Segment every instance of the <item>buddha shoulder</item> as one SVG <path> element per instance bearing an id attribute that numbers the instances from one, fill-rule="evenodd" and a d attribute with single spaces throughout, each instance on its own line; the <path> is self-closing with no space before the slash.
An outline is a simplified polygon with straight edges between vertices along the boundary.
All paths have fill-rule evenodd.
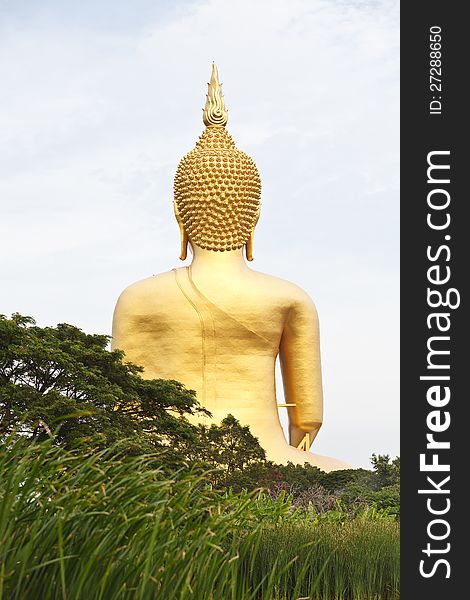
<path id="1" fill-rule="evenodd" d="M 175 283 L 175 274 L 172 270 L 143 279 L 125 288 L 118 300 L 115 311 L 115 319 L 138 314 L 164 314 L 168 309 L 171 313 L 175 305 L 182 301 L 181 291 Z M 309 295 L 301 288 L 292 282 L 257 271 L 251 271 L 249 278 L 243 282 L 244 296 L 248 302 L 253 301 L 256 305 L 283 311 L 292 309 L 316 313 L 315 305 Z M 223 294 L 212 295 L 209 290 L 209 297 L 223 304 L 225 299 L 231 295 L 230 286 L 226 286 Z"/>
<path id="2" fill-rule="evenodd" d="M 175 293 L 174 280 L 174 273 L 171 271 L 158 274 L 133 283 L 123 290 L 118 299 L 115 313 L 142 311 L 149 307 L 170 302 Z"/>
<path id="3" fill-rule="evenodd" d="M 257 281 L 257 285 L 262 292 L 276 301 L 282 304 L 288 308 L 299 309 L 305 311 L 310 311 L 316 314 L 316 308 L 314 302 L 307 292 L 297 285 L 289 281 L 257 271 L 253 271 Z"/>

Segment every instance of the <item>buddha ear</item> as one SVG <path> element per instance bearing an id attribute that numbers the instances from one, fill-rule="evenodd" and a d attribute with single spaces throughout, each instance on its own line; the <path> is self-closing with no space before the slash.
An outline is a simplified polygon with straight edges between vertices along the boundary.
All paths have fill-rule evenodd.
<path id="1" fill-rule="evenodd" d="M 188 240 L 189 242 L 188 236 L 181 223 L 179 226 L 180 227 L 181 245 L 181 252 L 179 257 L 183 262 L 187 257 L 187 252 Z"/>
<path id="2" fill-rule="evenodd" d="M 189 240 L 187 233 L 184 228 L 183 223 L 179 214 L 177 203 L 174 200 L 173 204 L 175 216 L 179 226 L 181 243 L 181 252 L 179 258 L 184 261 L 187 257 L 187 248 Z"/>
<path id="3" fill-rule="evenodd" d="M 260 208 L 259 206 L 253 227 L 250 233 L 250 235 L 246 243 L 245 247 L 245 251 L 246 259 L 251 262 L 253 259 L 254 232 L 256 226 L 258 222 L 260 214 Z"/>
<path id="4" fill-rule="evenodd" d="M 246 259 L 249 261 L 253 261 L 253 254 L 254 234 L 254 226 L 251 231 L 250 235 L 246 243 L 245 248 Z"/>

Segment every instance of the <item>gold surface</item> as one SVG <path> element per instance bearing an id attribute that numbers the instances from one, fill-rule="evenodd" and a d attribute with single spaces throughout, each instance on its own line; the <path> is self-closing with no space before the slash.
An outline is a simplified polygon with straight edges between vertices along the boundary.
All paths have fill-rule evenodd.
<path id="1" fill-rule="evenodd" d="M 206 126 L 216 125 L 217 126 L 224 126 L 227 124 L 228 116 L 225 106 L 222 93 L 221 85 L 218 78 L 218 72 L 215 64 L 213 62 L 210 82 L 208 84 L 208 91 L 205 106 L 203 110 L 203 121 Z"/>
<path id="2" fill-rule="evenodd" d="M 252 259 L 250 251 L 252 243 L 249 242 L 259 217 L 260 205 L 261 183 L 256 165 L 248 155 L 236 148 L 232 138 L 226 130 L 227 116 L 215 65 L 213 65 L 203 117 L 206 128 L 196 143 L 196 147 L 183 157 L 178 166 L 174 184 L 174 199 L 175 213 L 182 229 L 193 243 L 204 249 L 216 251 L 226 251 L 239 249 L 248 244 L 247 253 L 248 260 Z M 182 232 L 182 256 L 186 256 L 187 237 L 183 240 Z"/>
<path id="3" fill-rule="evenodd" d="M 150 378 L 176 379 L 197 392 L 198 401 L 213 414 L 211 421 L 219 422 L 230 412 L 258 438 L 269 459 L 278 463 L 313 464 L 327 471 L 349 467 L 341 461 L 311 453 L 309 449 L 322 424 L 323 411 L 318 319 L 314 304 L 307 294 L 294 284 L 253 270 L 245 263 L 243 245 L 248 259 L 252 259 L 253 233 L 259 214 L 260 183 L 258 173 L 252 160 L 236 148 L 224 127 L 227 117 L 216 69 L 214 64 L 204 114 L 205 130 L 195 148 L 181 161 L 175 180 L 175 212 L 181 231 L 181 258 L 185 259 L 188 242 L 193 254 L 192 265 L 147 278 L 126 288 L 118 300 L 113 319 L 113 348 L 124 349 L 127 359 L 145 368 L 144 376 Z M 289 424 L 289 444 L 285 438 L 279 419 L 276 397 L 275 364 L 279 355 Z M 198 417 L 199 421 L 208 423 L 209 419 Z"/>

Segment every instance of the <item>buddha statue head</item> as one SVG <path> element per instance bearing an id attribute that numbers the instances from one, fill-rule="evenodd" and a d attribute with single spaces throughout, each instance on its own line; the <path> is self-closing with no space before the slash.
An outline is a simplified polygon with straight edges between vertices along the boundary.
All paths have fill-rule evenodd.
<path id="1" fill-rule="evenodd" d="M 251 261 L 253 257 L 253 242 L 254 230 L 259 217 L 261 185 L 259 174 L 254 161 L 245 153 L 237 148 L 232 138 L 225 128 L 228 118 L 215 64 L 213 64 L 203 116 L 203 121 L 206 127 L 193 149 L 183 157 L 178 166 L 174 183 L 174 210 L 180 228 L 181 240 L 181 260 L 186 259 L 188 242 L 208 251 L 221 252 L 234 251 L 245 247 L 247 260 Z"/>

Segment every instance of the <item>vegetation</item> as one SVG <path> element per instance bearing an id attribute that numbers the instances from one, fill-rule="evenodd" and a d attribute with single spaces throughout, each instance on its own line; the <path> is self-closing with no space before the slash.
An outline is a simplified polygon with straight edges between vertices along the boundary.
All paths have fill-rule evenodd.
<path id="1" fill-rule="evenodd" d="M 185 453 L 186 449 L 195 439 L 198 429 L 187 421 L 186 416 L 203 411 L 197 402 L 195 392 L 187 390 L 178 381 L 146 380 L 140 376 L 143 368 L 123 361 L 123 352 L 106 350 L 109 336 L 86 334 L 76 327 L 66 324 L 43 328 L 36 326 L 32 318 L 14 314 L 10 320 L 0 315 L 0 438 L 4 438 L 16 430 L 31 441 L 41 441 L 53 436 L 54 443 L 70 449 L 84 443 L 105 449 L 120 440 L 127 447 L 123 449 L 128 453 L 159 450 L 169 460 Z"/>
<path id="2" fill-rule="evenodd" d="M 256 438 L 231 415 L 211 427 L 193 426 L 186 417 L 202 411 L 193 392 L 176 381 L 142 380 L 140 367 L 124 362 L 122 353 L 107 351 L 108 337 L 87 334 L 68 324 L 42 329 L 30 318 L 15 314 L 11 319 L 0 317 L 0 599 L 124 599 L 131 598 L 267 600 L 394 600 L 398 598 L 399 459 L 372 455 L 372 468 L 325 473 L 312 466 L 276 465 L 268 461 Z"/>
<path id="3" fill-rule="evenodd" d="M 48 600 L 167 598 L 208 600 L 231 599 L 293 600 L 301 598 L 368 600 L 397 598 L 398 570 L 398 526 L 395 519 L 383 512 L 367 509 L 353 515 L 338 509 L 322 515 L 308 509 L 296 508 L 282 495 L 273 501 L 267 494 L 218 492 L 196 471 L 179 471 L 170 479 L 159 469 L 150 468 L 153 456 L 121 456 L 105 449 L 99 452 L 67 451 L 48 442 L 32 445 L 19 438 L 3 446 L 0 456 L 0 541 L 2 552 L 0 572 L 0 599 L 26 598 Z"/>

